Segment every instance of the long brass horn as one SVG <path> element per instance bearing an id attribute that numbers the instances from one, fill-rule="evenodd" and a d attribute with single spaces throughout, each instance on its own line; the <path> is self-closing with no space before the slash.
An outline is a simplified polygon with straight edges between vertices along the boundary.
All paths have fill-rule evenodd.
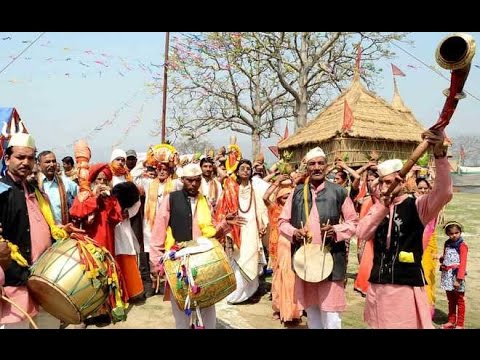
<path id="1" fill-rule="evenodd" d="M 436 50 L 435 57 L 438 64 L 444 69 L 455 70 L 470 66 L 472 60 L 475 53 L 475 41 L 471 35 L 463 33 L 455 33 L 447 36 L 440 42 Z"/>
<path id="2" fill-rule="evenodd" d="M 444 38 L 437 47 L 436 54 L 436 60 L 441 67 L 451 70 L 451 74 L 450 87 L 443 92 L 446 98 L 442 111 L 438 120 L 429 130 L 439 129 L 443 129 L 448 125 L 457 105 L 459 100 L 465 97 L 463 90 L 464 85 L 469 73 L 471 62 L 475 53 L 475 41 L 471 35 L 463 33 L 454 33 Z M 399 173 L 403 179 L 413 166 L 418 160 L 429 148 L 429 143 L 424 139 L 413 152 Z M 384 195 L 389 195 L 395 188 L 398 184 L 398 180 L 395 180 Z"/>

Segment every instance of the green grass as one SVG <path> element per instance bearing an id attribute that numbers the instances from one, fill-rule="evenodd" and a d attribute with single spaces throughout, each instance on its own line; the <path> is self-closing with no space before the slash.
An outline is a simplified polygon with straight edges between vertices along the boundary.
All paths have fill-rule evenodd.
<path id="1" fill-rule="evenodd" d="M 477 241 L 480 237 L 480 194 L 454 193 L 453 200 L 446 206 L 445 217 L 446 221 L 455 220 L 464 225 L 464 239 L 469 248 L 467 264 L 466 291 L 466 328 L 480 328 L 480 299 L 478 295 L 480 288 L 480 264 L 477 260 L 480 256 L 480 246 Z M 356 256 L 356 241 L 351 243 L 349 258 L 348 270 L 349 277 L 347 287 L 347 309 L 342 316 L 342 327 L 362 329 L 367 327 L 363 320 L 364 300 L 361 295 L 353 290 L 354 277 L 358 268 L 358 264 Z M 438 270 L 436 282 L 436 315 L 433 324 L 438 325 L 447 321 L 448 306 L 445 291 L 441 289 L 439 284 L 440 274 Z M 442 228 L 438 227 L 437 232 L 438 251 L 440 256 L 443 250 L 443 244 L 447 238 Z"/>

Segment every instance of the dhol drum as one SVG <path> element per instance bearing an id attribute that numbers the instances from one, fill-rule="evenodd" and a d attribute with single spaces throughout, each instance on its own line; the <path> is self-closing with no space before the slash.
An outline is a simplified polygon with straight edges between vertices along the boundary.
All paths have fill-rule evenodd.
<path id="1" fill-rule="evenodd" d="M 28 280 L 27 286 L 36 301 L 49 313 L 68 324 L 79 324 L 88 316 L 101 307 L 107 300 L 108 293 L 107 274 L 107 265 L 106 261 L 95 256 L 89 256 L 90 261 L 95 262 L 94 266 L 98 272 L 95 278 L 89 277 L 81 260 L 81 251 L 77 245 L 78 240 L 68 239 L 57 242 L 46 251 L 40 257 L 31 268 L 31 275 Z M 103 250 L 98 249 L 94 254 L 102 254 Z M 88 246 L 94 246 L 90 240 Z"/>
<path id="2" fill-rule="evenodd" d="M 212 305 L 218 302 L 227 296 L 236 289 L 236 284 L 235 275 L 221 244 L 217 240 L 213 239 L 200 238 L 194 241 L 190 241 L 186 243 L 186 247 L 178 251 L 175 260 L 166 259 L 164 265 L 166 277 L 172 291 L 174 297 L 180 309 L 189 308 L 204 308 Z M 185 305 L 188 297 L 187 307 Z"/>
<path id="3" fill-rule="evenodd" d="M 328 247 L 324 247 L 320 244 L 307 243 L 307 244 L 301 246 L 295 253 L 293 257 L 293 268 L 298 277 L 305 281 L 316 283 L 324 280 L 332 273 L 333 267 L 333 258 Z"/>

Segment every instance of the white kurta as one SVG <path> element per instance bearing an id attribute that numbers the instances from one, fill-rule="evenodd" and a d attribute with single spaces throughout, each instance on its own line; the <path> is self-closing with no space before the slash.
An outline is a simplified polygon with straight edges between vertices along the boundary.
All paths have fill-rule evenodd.
<path id="1" fill-rule="evenodd" d="M 256 291 L 259 285 L 258 275 L 262 273 L 266 261 L 259 233 L 259 229 L 264 228 L 268 225 L 268 215 L 267 210 L 262 198 L 254 190 L 251 194 L 251 184 L 246 186 L 240 185 L 239 190 L 239 215 L 245 218 L 247 223 L 241 227 L 240 235 L 241 239 L 241 244 L 240 249 L 234 246 L 234 249 L 231 263 L 235 274 L 237 285 L 237 289 L 226 298 L 229 303 L 239 303 L 244 301 L 251 297 Z M 249 210 L 248 208 L 250 201 L 252 202 Z M 250 200 L 251 196 L 255 197 Z"/>
<path id="2" fill-rule="evenodd" d="M 140 209 L 141 203 L 139 200 L 134 205 L 127 209 L 129 217 L 121 222 L 115 226 L 115 255 L 137 255 L 140 251 L 140 247 L 137 239 L 130 224 L 130 218 L 136 215 Z"/>

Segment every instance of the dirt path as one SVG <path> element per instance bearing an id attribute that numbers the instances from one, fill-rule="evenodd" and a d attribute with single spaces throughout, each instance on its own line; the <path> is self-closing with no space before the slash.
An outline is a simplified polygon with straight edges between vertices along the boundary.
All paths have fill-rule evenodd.
<path id="1" fill-rule="evenodd" d="M 272 318 L 271 302 L 269 299 L 269 293 L 263 295 L 256 298 L 259 302 L 254 302 L 238 305 L 230 305 L 224 300 L 216 304 L 217 318 L 217 329 L 281 329 L 285 328 L 279 321 Z M 86 327 L 89 329 L 175 329 L 174 320 L 171 311 L 170 302 L 165 302 L 162 295 L 158 295 L 147 299 L 144 304 L 131 306 L 126 321 L 101 327 L 93 325 Z M 295 327 L 298 328 L 306 328 L 305 322 Z"/>
<path id="2" fill-rule="evenodd" d="M 465 239 L 469 246 L 469 250 L 467 270 L 468 271 L 466 328 L 480 328 L 480 301 L 477 295 L 480 290 L 480 263 L 476 260 L 480 255 L 480 246 L 478 241 L 480 225 L 480 195 L 474 194 L 455 193 L 453 200 L 446 208 L 446 220 L 454 219 L 461 222 L 465 227 Z M 285 329 L 286 327 L 277 320 L 272 319 L 272 310 L 267 287 L 261 296 L 257 297 L 258 302 L 239 305 L 228 305 L 225 300 L 220 302 L 216 305 L 217 313 L 217 328 L 224 329 Z M 174 329 L 174 321 L 169 303 L 162 300 L 163 296 L 154 296 L 141 305 L 133 305 L 130 310 L 126 321 L 101 327 L 101 329 Z M 353 280 L 358 266 L 356 258 L 356 249 L 353 243 L 349 253 L 348 280 L 346 291 L 347 303 L 347 309 L 342 315 L 342 328 L 349 329 L 367 328 L 363 319 L 364 299 L 359 294 L 353 291 Z M 434 320 L 436 325 L 446 322 L 446 314 L 448 307 L 444 291 L 440 289 L 437 276 L 437 313 Z M 442 230 L 437 228 L 439 251 L 440 253 L 446 238 Z M 306 319 L 303 317 L 303 323 L 293 328 L 306 328 Z M 97 326 L 88 326 L 88 329 L 100 329 Z"/>

